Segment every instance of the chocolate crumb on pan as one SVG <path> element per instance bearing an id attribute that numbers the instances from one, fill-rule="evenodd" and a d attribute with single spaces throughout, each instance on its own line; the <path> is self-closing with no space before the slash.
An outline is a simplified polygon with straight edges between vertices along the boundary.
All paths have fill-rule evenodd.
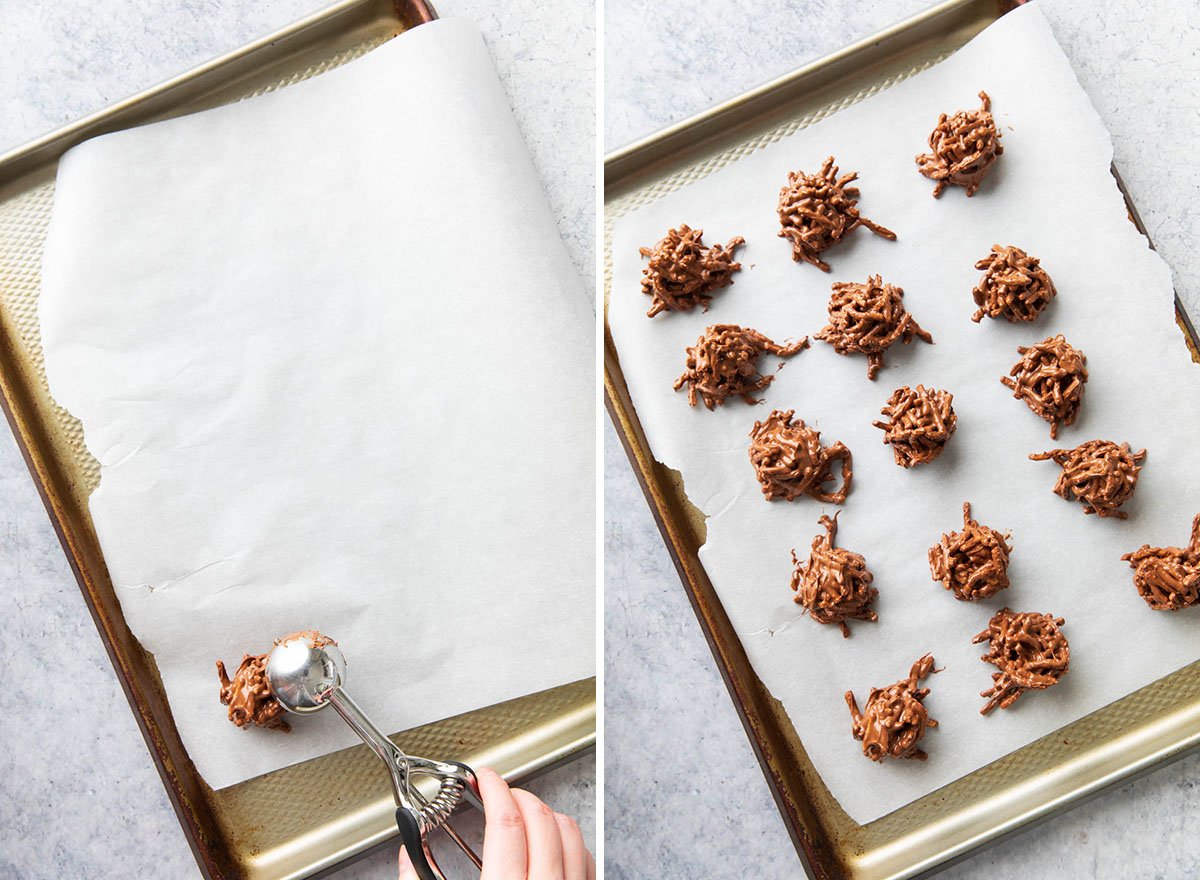
<path id="1" fill-rule="evenodd" d="M 1010 583 L 1007 570 L 1012 549 L 1007 542 L 1007 535 L 979 523 L 971 517 L 970 502 L 963 504 L 963 531 L 943 534 L 941 541 L 929 549 L 928 557 L 933 580 L 939 582 L 958 599 L 964 601 L 975 601 L 988 598 L 1009 587 Z"/>
<path id="2" fill-rule="evenodd" d="M 792 423 L 793 411 L 774 410 L 764 421 L 756 421 L 750 433 L 749 457 L 761 486 L 762 491 L 768 502 L 782 497 L 790 502 L 806 494 L 825 503 L 841 504 L 845 502 L 852 485 L 852 456 L 850 450 L 840 441 L 828 446 L 821 445 L 819 431 L 806 425 L 802 419 Z M 828 491 L 824 485 L 835 480 L 832 469 L 835 462 L 840 462 L 841 488 L 835 491 Z"/>
<path id="3" fill-rule="evenodd" d="M 223 661 L 217 660 L 216 665 L 220 683 L 219 699 L 222 704 L 228 707 L 228 719 L 240 728 L 255 726 L 289 732 L 291 728 L 285 716 L 286 711 L 270 691 L 266 674 L 266 663 L 270 652 L 256 655 L 245 654 L 232 679 L 228 675 Z M 315 646 L 336 645 L 332 639 L 314 630 L 304 630 L 276 640 L 275 645 L 299 637 L 308 638 Z"/>
<path id="4" fill-rule="evenodd" d="M 973 298 L 978 308 L 971 319 L 978 324 L 984 316 L 995 319 L 1004 318 L 1010 323 L 1033 322 L 1056 295 L 1056 289 L 1049 275 L 1041 266 L 1039 260 L 1017 247 L 994 244 L 989 255 L 976 263 L 975 268 L 984 270 L 983 276 L 973 291 Z"/>
<path id="5" fill-rule="evenodd" d="M 1139 594 L 1151 609 L 1158 611 L 1177 611 L 1200 604 L 1200 513 L 1193 519 L 1190 540 L 1186 548 L 1172 547 L 1151 547 L 1147 545 L 1120 557 L 1134 569 L 1133 582 Z"/>
<path id="6" fill-rule="evenodd" d="M 652 305 L 646 316 L 651 318 L 664 311 L 691 312 L 698 304 L 706 312 L 715 291 L 733 283 L 731 274 L 742 269 L 741 264 L 733 260 L 734 250 L 745 243 L 744 237 L 735 237 L 724 246 L 717 244 L 707 247 L 702 242 L 703 230 L 690 228 L 686 224 L 671 230 L 651 248 L 641 247 L 638 252 L 649 259 L 649 264 L 643 271 L 642 292 L 652 297 Z"/>
<path id="7" fill-rule="evenodd" d="M 829 155 L 818 174 L 808 174 L 798 171 L 789 172 L 787 184 L 779 191 L 778 214 L 782 230 L 777 235 L 791 242 L 793 260 L 807 262 L 828 272 L 831 268 L 819 255 L 839 242 L 857 227 L 862 226 L 886 239 L 896 240 L 896 233 L 861 216 L 856 206 L 860 193 L 859 188 L 849 186 L 858 176 L 855 171 L 839 177 L 834 157 Z"/>
<path id="8" fill-rule="evenodd" d="M 979 714 L 986 715 L 996 708 L 1007 709 L 1027 690 L 1043 690 L 1057 683 L 1069 668 L 1070 651 L 1067 640 L 1060 630 L 1065 620 L 1047 614 L 1014 612 L 1005 607 L 991 618 L 988 628 L 973 638 L 973 643 L 989 641 L 988 652 L 981 657 L 983 662 L 995 665 L 999 671 L 992 674 L 993 686 L 979 694 L 988 699 Z"/>
<path id="9" fill-rule="evenodd" d="M 929 688 L 919 688 L 919 682 L 931 674 L 942 671 L 934 668 L 934 658 L 929 653 L 913 664 L 908 678 L 882 689 L 872 688 L 861 712 L 852 691 L 847 691 L 845 697 L 852 718 L 852 736 L 862 742 L 863 755 L 879 763 L 888 758 L 926 760 L 928 754 L 918 747 L 928 728 L 937 727 L 939 722 L 929 716 L 922 700 L 930 693 Z"/>
<path id="10" fill-rule="evenodd" d="M 753 394 L 766 388 L 774 379 L 774 375 L 762 376 L 758 370 L 759 355 L 766 352 L 785 358 L 793 356 L 809 346 L 808 338 L 782 346 L 755 330 L 732 324 L 719 324 L 708 327 L 694 345 L 686 349 L 685 372 L 676 380 L 673 387 L 677 392 L 687 383 L 689 405 L 696 406 L 698 397 L 710 411 L 732 396 L 741 397 L 748 405 L 760 402 Z"/>
<path id="11" fill-rule="evenodd" d="M 919 384 L 916 389 L 904 386 L 894 391 L 881 413 L 889 420 L 872 422 L 874 426 L 884 431 L 883 443 L 891 445 L 896 464 L 906 468 L 931 462 L 939 456 L 956 429 L 957 417 L 952 405 L 953 395 L 946 390 L 928 389 Z"/>
<path id="12" fill-rule="evenodd" d="M 937 199 L 948 185 L 964 186 L 968 197 L 973 196 L 996 160 L 1004 152 L 990 107 L 990 99 L 986 92 L 980 91 L 981 108 L 973 111 L 959 111 L 952 115 L 941 114 L 928 140 L 931 153 L 916 156 L 920 173 L 935 181 L 933 196 Z"/>
<path id="13" fill-rule="evenodd" d="M 867 378 L 874 380 L 883 363 L 883 353 L 897 341 L 907 344 L 915 337 L 927 343 L 933 343 L 931 335 L 920 327 L 904 307 L 902 288 L 884 283 L 879 275 L 873 275 L 864 283 L 834 282 L 828 306 L 829 324 L 814 336 L 832 345 L 837 353 L 844 355 L 865 354 L 868 360 Z"/>
<path id="14" fill-rule="evenodd" d="M 1053 491 L 1067 500 L 1079 500 L 1083 505 L 1085 514 L 1095 514 L 1101 517 L 1127 518 L 1127 514 L 1118 508 L 1133 495 L 1146 452 L 1145 448 L 1135 454 L 1127 443 L 1119 444 L 1105 440 L 1090 440 L 1070 450 L 1058 449 L 1029 455 L 1031 461 L 1053 460 L 1063 468 Z"/>
<path id="15" fill-rule="evenodd" d="M 1088 378 L 1085 354 L 1071 346 L 1060 333 L 1033 346 L 1017 348 L 1021 359 L 1010 369 L 1010 375 L 999 380 L 1013 391 L 1013 397 L 1024 401 L 1032 412 L 1050 424 L 1050 438 L 1056 439 L 1060 425 L 1070 426 L 1077 418 Z"/>
<path id="16" fill-rule="evenodd" d="M 794 570 L 791 580 L 791 589 L 795 592 L 794 601 L 806 609 L 812 619 L 822 624 L 839 624 L 844 638 L 851 635 L 846 621 L 850 619 L 877 621 L 877 615 L 872 606 L 879 592 L 871 586 L 873 577 L 862 555 L 834 545 L 837 533 L 837 514 L 832 519 L 824 514 L 818 521 L 827 533 L 813 537 L 809 559 L 802 563 L 792 550 Z"/>

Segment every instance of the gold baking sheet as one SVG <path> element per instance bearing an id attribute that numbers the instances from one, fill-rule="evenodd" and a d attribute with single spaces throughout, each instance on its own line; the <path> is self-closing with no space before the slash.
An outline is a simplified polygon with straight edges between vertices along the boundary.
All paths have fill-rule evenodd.
<path id="1" fill-rule="evenodd" d="M 0 395 L 7 415 L 204 876 L 210 880 L 296 880 L 321 874 L 390 840 L 395 832 L 390 790 L 383 767 L 365 747 L 350 748 L 214 792 L 195 774 L 175 728 L 151 658 L 126 628 L 88 514 L 87 497 L 98 482 L 99 468 L 84 446 L 81 425 L 50 399 L 44 375 L 37 314 L 42 246 L 51 211 L 58 157 L 71 146 L 94 135 L 232 101 L 298 81 L 345 63 L 435 15 L 424 0 L 349 0 L 0 157 Z M 595 679 L 587 679 L 398 734 L 395 741 L 413 753 L 493 767 L 512 780 L 526 779 L 595 748 Z"/>
<path id="2" fill-rule="evenodd" d="M 1200 663 L 1194 664 L 865 826 L 856 824 L 840 809 L 816 773 L 786 713 L 757 678 L 699 560 L 698 551 L 705 539 L 704 516 L 686 498 L 678 473 L 658 463 L 648 445 L 622 376 L 619 355 L 605 320 L 605 400 L 782 813 L 807 874 L 818 880 L 896 880 L 930 875 L 965 855 L 1200 746 Z M 611 289 L 612 221 L 942 60 L 1007 11 L 997 0 L 949 0 L 878 34 L 608 156 L 605 162 L 605 305 Z M 1200 363 L 1191 329 L 1179 311 L 1182 340 Z"/>

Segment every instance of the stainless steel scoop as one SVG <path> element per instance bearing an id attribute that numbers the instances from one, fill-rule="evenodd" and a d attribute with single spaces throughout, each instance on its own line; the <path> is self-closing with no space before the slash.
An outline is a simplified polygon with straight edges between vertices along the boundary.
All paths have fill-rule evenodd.
<path id="1" fill-rule="evenodd" d="M 441 826 L 478 869 L 482 865 L 479 857 L 448 823 L 449 816 L 463 799 L 482 810 L 474 771 L 464 764 L 438 761 L 407 755 L 379 730 L 345 691 L 346 669 L 345 659 L 335 644 L 318 645 L 310 635 L 297 635 L 282 641 L 271 651 L 266 666 L 268 683 L 273 695 L 287 711 L 302 715 L 312 714 L 330 705 L 377 755 L 387 768 L 396 804 L 396 821 L 407 852 L 421 880 L 446 880 L 428 844 L 429 833 Z M 439 788 L 433 798 L 425 799 L 412 780 L 422 776 L 436 780 Z"/>

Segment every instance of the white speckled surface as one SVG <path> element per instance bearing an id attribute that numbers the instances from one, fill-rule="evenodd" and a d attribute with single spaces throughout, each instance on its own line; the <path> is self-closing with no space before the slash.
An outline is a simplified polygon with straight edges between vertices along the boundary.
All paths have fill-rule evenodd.
<path id="1" fill-rule="evenodd" d="M 612 425 L 605 435 L 606 686 L 606 865 L 610 880 L 743 877 L 784 878 L 801 874 L 795 851 Z M 748 9 L 665 0 L 652 6 L 631 0 L 608 0 L 605 11 L 605 150 L 611 150 L 852 42 L 929 5 L 925 0 L 805 1 L 759 0 Z M 1075 18 L 1065 0 L 1040 1 L 1103 118 L 1127 120 L 1114 137 L 1118 162 L 1157 244 L 1172 266 L 1180 293 L 1194 304 L 1200 291 L 1200 260 L 1193 247 L 1200 169 L 1184 150 L 1200 134 L 1196 110 L 1175 116 L 1175 126 L 1163 126 L 1164 108 L 1194 90 L 1200 47 L 1200 11 L 1165 0 L 1119 0 L 1105 5 L 1104 15 Z M 1138 877 L 1171 880 L 1200 877 L 1200 844 L 1189 830 L 1200 813 L 1200 756 L 1192 756 L 959 864 L 940 876 L 959 880 L 1052 876 L 1059 880 Z M 1109 40 L 1120 74 L 1095 60 L 1097 40 Z M 1147 155 L 1155 157 L 1158 169 L 1144 167 Z M 1170 41 L 1147 37 L 1170 32 Z"/>
<path id="2" fill-rule="evenodd" d="M 8 597 L 0 635 L 0 669 L 6 682 L 0 707 L 0 874 L 2 880 L 65 880 L 69 878 L 192 878 L 200 876 L 26 467 L 8 431 L 0 430 L 0 577 Z M 322 0 L 66 0 L 53 4 L 0 0 L 0 149 L 7 149 L 321 8 Z M 512 0 L 501 7 L 483 0 L 437 0 L 440 14 L 469 17 L 482 28 L 546 187 L 561 232 L 582 274 L 591 277 L 594 251 L 594 9 L 588 2 L 561 3 L 550 9 L 534 0 Z M 588 757 L 533 783 L 530 788 L 558 809 L 578 816 L 590 842 L 595 840 L 595 761 Z M 345 880 L 394 877 L 394 853 L 386 851 L 338 873 Z M 465 820 L 461 826 L 469 837 L 479 831 Z M 455 876 L 469 876 L 454 862 Z"/>

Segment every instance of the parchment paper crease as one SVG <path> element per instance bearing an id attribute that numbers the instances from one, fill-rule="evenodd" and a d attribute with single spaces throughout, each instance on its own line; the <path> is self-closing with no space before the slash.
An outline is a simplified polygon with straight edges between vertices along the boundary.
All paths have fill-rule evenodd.
<path id="1" fill-rule="evenodd" d="M 613 282 L 608 316 L 624 374 L 651 447 L 662 462 L 681 471 L 689 498 L 709 516 L 704 564 L 760 678 L 785 707 L 820 775 L 852 819 L 866 824 L 1200 657 L 1200 613 L 1154 614 L 1137 595 L 1120 554 L 1145 544 L 1184 544 L 1200 502 L 1200 458 L 1194 454 L 1200 377 L 1174 321 L 1170 272 L 1131 224 L 1111 173 L 1111 142 L 1037 8 L 1028 5 L 1006 16 L 946 62 L 616 221 L 613 236 Z M 879 589 L 878 623 L 852 623 L 852 638 L 802 617 L 789 589 L 792 547 L 805 557 L 820 515 L 834 510 L 811 500 L 765 503 L 746 455 L 752 423 L 776 407 L 790 410 L 854 451 L 854 488 L 841 517 L 838 544 L 865 554 Z M 729 322 L 754 327 L 779 341 L 815 332 L 824 325 L 831 281 L 864 279 L 875 272 L 906 290 L 906 306 L 937 343 L 893 347 L 876 382 L 868 382 L 864 357 L 841 357 L 821 341 L 788 362 L 758 408 L 732 401 L 715 413 L 692 407 L 670 387 L 683 368 L 684 351 L 710 323 Z M 899 233 L 894 244 L 861 230 L 828 254 L 832 275 L 791 262 L 788 243 L 777 237 L 776 197 L 789 169 L 816 170 L 831 152 L 845 170 L 860 171 L 863 214 Z M 1064 616 L 1072 650 L 1071 672 L 1053 690 L 1026 695 L 1012 710 L 979 716 L 990 672 L 970 638 L 1004 605 Z M 746 236 L 734 286 L 718 293 L 710 312 L 646 319 L 638 250 L 681 222 L 701 227 L 710 243 Z M 928 709 L 943 725 L 926 736 L 929 762 L 870 763 L 852 738 L 843 692 L 891 684 L 927 651 L 946 669 L 932 678 Z M 1101 437 L 1150 450 L 1128 521 L 1099 520 L 1051 493 L 1059 468 L 1026 460 L 1028 454 Z M 980 88 L 990 93 L 1006 151 L 973 200 L 954 188 L 936 201 L 914 162 L 940 112 L 977 107 Z M 1091 376 L 1079 421 L 1050 442 L 1048 428 L 997 381 L 1017 359 L 1016 348 L 1060 332 L 1086 353 Z M 1013 533 L 1012 588 L 984 604 L 961 604 L 931 579 L 925 553 L 944 531 L 959 528 L 964 499 L 982 522 Z M 972 324 L 975 263 L 994 243 L 1016 244 L 1041 258 L 1060 295 L 1035 325 Z M 902 471 L 872 424 L 894 387 L 920 383 L 952 390 L 960 424 L 944 455 L 930 466 Z"/>
<path id="2" fill-rule="evenodd" d="M 217 701 L 216 657 L 233 664 L 286 632 L 314 626 L 339 639 L 348 659 L 352 692 L 381 726 L 395 731 L 584 677 L 594 672 L 594 471 L 593 348 L 588 299 L 562 246 L 482 40 L 471 25 L 447 20 L 420 26 L 347 66 L 275 93 L 212 111 L 91 140 L 63 157 L 44 265 L 41 317 L 50 390 L 84 424 L 89 448 L 102 464 L 102 483 L 91 499 L 92 516 L 129 626 L 156 659 L 186 749 L 214 789 L 351 744 L 354 736 L 332 715 L 303 720 L 292 735 L 234 728 Z"/>

